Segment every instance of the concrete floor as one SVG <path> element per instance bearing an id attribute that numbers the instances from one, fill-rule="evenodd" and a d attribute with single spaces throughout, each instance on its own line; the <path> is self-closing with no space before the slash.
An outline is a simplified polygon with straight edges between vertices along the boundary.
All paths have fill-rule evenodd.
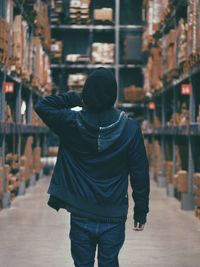
<path id="1" fill-rule="evenodd" d="M 46 204 L 48 197 L 46 192 L 50 178 L 44 178 L 38 182 L 36 186 L 29 188 L 25 196 L 19 197 L 14 200 L 11 208 L 0 212 L 0 267 L 74 267 L 70 254 L 70 245 L 68 237 L 69 231 L 69 215 L 64 211 L 57 212 L 47 206 Z M 149 217 L 148 224 L 144 232 L 133 232 L 132 213 L 130 212 L 126 228 L 126 242 L 120 254 L 120 267 L 200 267 L 200 221 L 195 218 L 193 212 L 185 212 L 180 210 L 178 201 L 167 197 L 164 189 L 158 189 L 153 181 L 151 191 L 151 211 Z"/>

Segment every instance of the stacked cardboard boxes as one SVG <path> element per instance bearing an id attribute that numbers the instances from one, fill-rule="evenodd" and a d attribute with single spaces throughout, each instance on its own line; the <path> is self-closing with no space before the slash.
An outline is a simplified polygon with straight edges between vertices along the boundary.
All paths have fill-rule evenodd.
<path id="1" fill-rule="evenodd" d="M 9 58 L 8 51 L 8 39 L 9 41 L 8 36 L 9 38 L 8 33 L 8 23 L 4 20 L 1 18 L 0 19 L 0 64 L 4 64 L 8 63 L 8 56 Z"/>
<path id="2" fill-rule="evenodd" d="M 165 16 L 162 20 L 157 20 L 157 15 L 154 14 L 154 11 L 159 10 L 159 6 L 164 5 L 163 1 L 156 1 L 152 0 L 150 1 L 146 1 L 147 15 L 147 27 L 145 32 L 143 35 L 143 50 L 149 49 L 149 42 L 157 46 L 155 49 L 161 49 L 160 55 L 162 58 L 162 62 L 155 61 L 154 56 L 152 56 L 152 51 L 147 67 L 146 71 L 149 75 L 145 75 L 146 79 L 150 79 L 150 85 L 146 85 L 148 91 L 151 87 L 154 90 L 156 90 L 158 84 L 160 84 L 158 72 L 163 68 L 164 75 L 161 75 L 161 83 L 164 78 L 169 82 L 178 77 L 182 73 L 188 72 L 193 67 L 199 62 L 200 50 L 200 0 L 189 0 L 187 7 L 187 22 L 181 17 L 176 28 L 171 30 L 160 39 L 154 39 L 154 34 L 156 30 L 160 30 L 160 27 L 156 27 L 161 22 L 167 20 L 168 15 L 164 11 Z M 160 18 L 163 16 L 161 11 L 159 13 Z M 161 21 L 157 24 L 155 21 Z M 158 5 L 156 9 L 154 5 Z M 157 68 L 158 64 L 162 64 Z"/>
<path id="3" fill-rule="evenodd" d="M 173 161 L 166 161 L 165 164 L 166 177 L 166 181 L 168 184 L 172 184 L 173 180 Z"/>
<path id="4" fill-rule="evenodd" d="M 177 57 L 176 53 L 177 47 L 176 30 L 171 30 L 168 35 L 166 48 L 167 50 L 167 80 L 171 81 L 172 79 L 172 78 L 176 77 L 177 74 L 178 76 L 177 67 L 178 69 L 177 61 Z"/>
<path id="5" fill-rule="evenodd" d="M 184 23 L 184 19 L 180 19 L 179 22 L 178 27 L 176 32 L 177 38 L 177 43 L 178 63 L 179 66 L 183 65 L 186 62 L 187 58 L 187 26 L 185 22 Z"/>
<path id="6" fill-rule="evenodd" d="M 29 138 L 28 136 L 26 143 L 23 155 L 21 158 L 20 173 L 21 179 L 24 181 L 28 181 L 33 173 L 33 151 L 32 147 L 33 143 L 33 138 L 31 135 Z"/>
<path id="7" fill-rule="evenodd" d="M 146 29 L 145 38 L 149 39 L 150 40 L 152 35 L 157 31 L 159 30 L 161 25 L 165 22 L 165 20 L 169 15 L 172 8 L 172 7 L 169 0 L 146 0 L 144 1 L 144 5 L 146 8 L 146 13 L 147 25 Z"/>
<path id="8" fill-rule="evenodd" d="M 42 169 L 43 166 L 41 162 L 41 147 L 35 147 L 33 150 L 33 173 L 38 174 L 39 174 Z"/>
<path id="9" fill-rule="evenodd" d="M 148 64 L 147 67 L 147 71 L 150 73 L 148 74 L 150 81 L 150 88 L 155 90 L 159 90 L 162 88 L 163 82 L 162 84 L 163 72 L 163 60 L 162 56 L 161 49 L 160 47 L 156 47 L 151 49 L 151 55 L 149 58 Z"/>
<path id="10" fill-rule="evenodd" d="M 70 2 L 69 11 L 69 15 L 70 23 L 73 24 L 88 24 L 90 21 L 90 0 L 71 0 Z"/>
<path id="11" fill-rule="evenodd" d="M 39 37 L 34 37 L 32 38 L 31 47 L 33 52 L 32 57 L 32 66 L 33 70 L 32 75 L 33 76 L 32 81 L 32 86 L 35 87 L 45 95 L 51 94 L 50 93 L 52 88 L 51 85 L 52 81 L 51 78 L 50 63 L 48 55 L 44 52 L 41 41 Z"/>
<path id="12" fill-rule="evenodd" d="M 32 86 L 38 90 L 45 95 L 49 94 L 51 90 L 51 75 L 49 57 L 45 51 L 44 53 L 43 45 L 40 37 L 34 36 L 31 38 L 29 38 L 29 30 L 27 22 L 23 20 L 22 15 L 17 15 L 14 20 L 13 25 L 13 57 L 12 64 L 10 67 L 11 72 L 17 75 L 22 77 L 22 79 L 28 82 L 31 82 Z"/>
<path id="13" fill-rule="evenodd" d="M 188 172 L 184 170 L 181 170 L 177 172 L 177 190 L 182 193 L 187 193 L 188 191 Z"/>
<path id="14" fill-rule="evenodd" d="M 50 49 L 51 41 L 50 23 L 49 20 L 48 4 L 47 4 L 43 2 L 38 2 L 38 4 L 36 4 L 36 11 L 37 13 L 35 21 L 35 29 L 36 35 L 41 36 L 43 41 L 43 45 L 48 49 Z"/>
<path id="15" fill-rule="evenodd" d="M 145 96 L 145 92 L 142 88 L 138 87 L 134 86 L 136 85 L 133 85 L 126 87 L 123 92 L 124 92 L 124 97 L 126 101 L 134 102 L 135 101 L 140 101 L 144 100 Z"/>
<path id="16" fill-rule="evenodd" d="M 92 60 L 93 64 L 114 64 L 115 48 L 115 45 L 111 43 L 100 43 L 96 42 L 92 44 Z"/>
<path id="17" fill-rule="evenodd" d="M 63 0 L 53 0 L 51 6 L 52 10 L 51 8 L 51 23 L 54 24 L 61 24 L 62 20 L 62 16 L 64 13 L 64 11 Z"/>

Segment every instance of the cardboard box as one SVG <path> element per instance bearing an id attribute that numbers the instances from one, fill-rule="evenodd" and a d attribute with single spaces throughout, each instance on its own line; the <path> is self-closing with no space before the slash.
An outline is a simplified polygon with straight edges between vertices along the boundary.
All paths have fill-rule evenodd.
<path id="1" fill-rule="evenodd" d="M 141 88 L 139 88 L 133 85 L 130 86 L 125 88 L 124 89 L 124 97 L 126 101 L 140 101 L 144 100 L 145 96 L 145 91 Z"/>
<path id="2" fill-rule="evenodd" d="M 111 21 L 112 23 L 113 19 L 113 9 L 111 8 L 103 8 L 101 9 L 94 9 L 94 20 L 103 21 Z"/>
<path id="3" fill-rule="evenodd" d="M 188 191 L 188 172 L 183 170 L 182 170 L 178 172 L 178 188 L 179 192 L 183 193 L 187 193 Z"/>
<path id="4" fill-rule="evenodd" d="M 173 162 L 171 161 L 166 161 L 165 164 L 166 175 L 167 183 L 171 184 L 172 182 L 173 184 Z"/>
<path id="5" fill-rule="evenodd" d="M 42 164 L 40 158 L 41 160 L 41 148 L 39 147 L 35 147 L 33 150 L 33 167 L 34 173 L 38 173 L 40 172 L 42 168 Z"/>
<path id="6" fill-rule="evenodd" d="M 200 173 L 194 173 L 194 185 L 197 185 L 195 186 L 200 187 Z"/>

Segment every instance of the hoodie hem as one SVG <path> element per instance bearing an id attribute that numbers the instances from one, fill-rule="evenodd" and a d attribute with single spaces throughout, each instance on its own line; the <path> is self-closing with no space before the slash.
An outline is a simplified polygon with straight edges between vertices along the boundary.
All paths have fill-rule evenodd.
<path id="1" fill-rule="evenodd" d="M 116 205 L 118 206 L 113 205 L 105 206 L 94 203 L 93 203 L 89 200 L 79 197 L 73 194 L 69 191 L 57 185 L 53 184 L 53 186 L 49 186 L 48 193 L 53 196 L 59 199 L 65 203 L 84 212 L 92 214 L 95 216 L 106 218 L 126 217 L 127 215 L 128 209 L 128 205 Z"/>

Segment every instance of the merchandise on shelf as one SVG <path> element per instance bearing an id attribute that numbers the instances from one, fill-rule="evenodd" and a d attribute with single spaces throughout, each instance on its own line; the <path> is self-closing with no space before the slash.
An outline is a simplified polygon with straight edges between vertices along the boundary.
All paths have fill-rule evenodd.
<path id="1" fill-rule="evenodd" d="M 37 114 L 33 108 L 32 113 L 32 120 L 31 124 L 35 126 L 45 126 L 45 124 L 43 122 Z"/>
<path id="2" fill-rule="evenodd" d="M 31 177 L 32 174 L 39 174 L 43 166 L 41 162 L 41 148 L 38 146 L 32 148 L 33 142 L 33 137 L 31 136 L 29 137 L 28 138 L 25 147 L 24 153 L 22 157 L 21 158 L 21 162 L 20 173 L 23 180 L 28 181 Z"/>
<path id="3" fill-rule="evenodd" d="M 187 104 L 184 102 L 181 107 L 181 108 L 180 120 L 179 125 L 185 126 L 183 125 L 188 125 L 189 123 L 189 110 Z"/>
<path id="4" fill-rule="evenodd" d="M 162 80 L 163 76 L 163 60 L 161 52 L 161 48 L 158 47 L 152 48 L 150 52 L 150 57 L 149 57 L 147 66 L 145 71 L 148 73 L 145 76 L 149 78 L 149 82 L 147 82 L 145 83 L 146 87 L 145 86 L 146 91 L 159 90 L 162 88 L 163 84 Z"/>
<path id="5" fill-rule="evenodd" d="M 176 34 L 177 35 L 177 39 L 178 57 L 178 64 L 179 66 L 185 62 L 186 62 L 187 58 L 187 45 L 188 47 L 187 40 L 187 26 L 183 19 L 181 18 L 179 21 L 179 22 Z"/>
<path id="6" fill-rule="evenodd" d="M 196 54 L 200 49 L 200 37 L 199 33 L 200 29 L 200 1 L 198 0 L 189 0 L 188 3 L 188 8 L 187 13 L 188 23 L 187 42 L 187 56 L 189 57 L 192 55 Z"/>
<path id="7" fill-rule="evenodd" d="M 177 176 L 178 174 L 177 186 L 177 190 L 182 193 L 187 193 L 188 191 L 188 172 L 184 170 L 180 170 L 179 172 L 178 170 Z"/>
<path id="8" fill-rule="evenodd" d="M 71 90 L 81 91 L 82 90 L 84 85 L 87 78 L 87 74 L 83 73 L 77 73 L 75 74 L 69 74 L 68 79 L 68 89 Z"/>
<path id="9" fill-rule="evenodd" d="M 50 62 L 49 57 L 43 50 L 41 41 L 39 37 L 33 37 L 32 40 L 32 49 L 33 53 L 31 58 L 33 71 L 32 73 L 33 77 L 32 82 L 32 86 L 40 89 L 40 90 L 43 94 L 47 95 L 51 93 L 51 84 L 52 82 L 51 77 Z"/>
<path id="10" fill-rule="evenodd" d="M 70 23 L 73 24 L 88 24 L 90 21 L 90 0 L 72 0 L 70 1 L 69 10 L 69 15 Z"/>
<path id="11" fill-rule="evenodd" d="M 10 106 L 7 104 L 6 103 L 5 110 L 5 123 L 13 123 L 14 122 L 12 112 Z"/>
<path id="12" fill-rule="evenodd" d="M 52 59 L 57 60 L 61 60 L 63 51 L 63 42 L 61 41 L 57 41 L 54 39 L 52 39 L 51 47 L 51 51 Z"/>
<path id="13" fill-rule="evenodd" d="M 181 126 L 185 126 L 189 124 L 189 111 L 188 106 L 186 102 L 183 102 L 181 106 L 181 110 L 180 113 L 178 113 L 172 114 L 172 115 L 171 119 L 167 122 L 167 126 L 177 126 L 175 125 Z"/>
<path id="14" fill-rule="evenodd" d="M 180 114 L 179 113 L 175 113 L 174 115 L 173 113 L 171 119 L 167 122 L 167 126 L 171 127 L 174 126 L 181 124 L 180 123 Z"/>
<path id="15" fill-rule="evenodd" d="M 160 28 L 160 24 L 163 23 L 165 18 L 169 15 L 171 7 L 170 2 L 169 0 L 146 0 L 144 4 L 145 4 L 146 8 L 146 13 L 147 25 L 146 29 L 145 38 L 150 39 L 151 39 L 151 36 Z"/>
<path id="16" fill-rule="evenodd" d="M 44 39 L 43 44 L 47 49 L 50 49 L 51 41 L 51 37 L 50 26 L 48 10 L 49 7 L 48 4 L 38 1 L 37 2 L 35 5 L 35 10 L 37 14 L 36 17 L 35 22 L 36 30 L 35 28 L 36 35 L 40 36 Z"/>
<path id="17" fill-rule="evenodd" d="M 49 154 L 49 156 L 53 156 L 56 157 L 58 153 L 58 147 L 56 146 L 52 146 L 48 148 Z"/>
<path id="18" fill-rule="evenodd" d="M 89 56 L 85 55 L 77 54 L 68 54 L 66 57 L 66 61 L 70 63 L 81 63 L 86 64 L 90 62 L 90 60 Z"/>
<path id="19" fill-rule="evenodd" d="M 39 174 L 42 169 L 43 166 L 41 162 L 41 148 L 39 147 L 35 147 L 33 150 L 33 173 L 35 174 Z"/>
<path id="20" fill-rule="evenodd" d="M 153 128 L 161 128 L 162 124 L 160 118 L 157 116 L 155 116 L 153 120 Z"/>
<path id="21" fill-rule="evenodd" d="M 22 3 L 16 1 L 16 7 L 18 8 L 23 6 L 24 10 L 21 15 L 15 15 L 15 5 L 11 4 L 11 1 L 6 1 L 8 2 L 6 6 L 8 10 L 6 20 L 0 18 L 0 64 L 4 65 L 6 72 L 17 77 L 22 79 L 28 85 L 32 84 L 39 91 L 43 94 L 49 94 L 51 90 L 51 78 L 49 56 L 47 51 L 50 47 L 50 25 L 48 17 L 49 15 L 49 4 L 42 1 L 26 1 Z M 38 63 L 38 54 L 40 54 L 40 60 Z M 32 9 L 32 12 L 29 12 L 28 8 Z M 35 42 L 41 43 L 38 46 Z M 40 74 L 37 73 L 38 69 Z"/>
<path id="22" fill-rule="evenodd" d="M 17 154 L 9 153 L 5 156 L 5 170 L 6 188 L 6 192 L 9 192 L 14 193 L 13 191 L 17 189 L 19 185 L 20 182 L 19 167 L 20 169 L 19 158 Z"/>
<path id="23" fill-rule="evenodd" d="M 102 8 L 100 9 L 94 9 L 94 13 L 93 18 L 94 16 L 94 22 L 97 23 L 112 23 L 113 21 L 113 9 L 111 8 Z"/>
<path id="24" fill-rule="evenodd" d="M 114 54 L 115 46 L 115 45 L 111 43 L 102 43 L 96 42 L 92 44 L 92 60 L 93 64 L 114 64 L 114 58 L 115 52 Z"/>
<path id="25" fill-rule="evenodd" d="M 51 4 L 51 23 L 54 24 L 59 24 L 61 23 L 62 15 L 64 12 L 63 0 L 53 0 Z"/>
<path id="26" fill-rule="evenodd" d="M 126 101 L 134 102 L 135 101 L 140 101 L 144 100 L 145 96 L 145 91 L 141 88 L 135 86 L 135 85 L 131 85 L 129 86 L 125 88 L 124 87 L 123 93 L 124 91 L 124 97 Z"/>
<path id="27" fill-rule="evenodd" d="M 8 52 L 8 43 L 9 41 L 8 37 L 9 39 L 8 30 L 8 24 L 4 19 L 0 18 L 0 64 L 7 64 L 8 62 L 9 55 Z"/>
<path id="28" fill-rule="evenodd" d="M 151 52 L 146 71 L 147 72 L 146 79 L 150 78 L 150 86 L 145 80 L 145 86 L 147 91 L 150 91 L 150 87 L 154 90 L 160 87 L 160 75 L 156 74 L 163 68 L 163 75 L 161 75 L 161 81 L 166 78 L 167 81 L 171 81 L 176 78 L 182 73 L 188 72 L 193 67 L 199 62 L 200 48 L 200 0 L 189 0 L 187 7 L 187 19 L 179 18 L 178 25 L 175 29 L 171 29 L 167 34 L 163 32 L 162 28 L 155 26 L 160 24 L 158 17 L 163 17 L 162 13 L 158 12 L 159 16 L 155 15 L 153 11 L 159 10 L 159 6 L 164 6 L 164 3 L 169 1 L 146 1 L 147 13 L 146 20 L 147 18 L 147 26 L 146 30 L 143 35 L 143 51 L 150 49 Z M 157 49 L 161 49 L 160 53 L 160 57 L 162 57 L 163 62 L 161 64 L 157 69 L 157 63 L 152 56 L 152 50 L 153 48 L 149 48 L 150 41 Z M 155 31 L 161 31 L 162 38 L 158 40 L 154 35 Z M 161 21 L 167 22 L 167 18 L 166 13 L 164 18 Z M 155 4 L 158 8 L 153 8 Z M 170 4 L 170 9 L 172 9 Z M 152 65 L 154 67 L 152 70 Z"/>
<path id="29" fill-rule="evenodd" d="M 173 183 L 173 161 L 165 161 L 166 178 L 166 182 L 169 184 Z"/>
<path id="30" fill-rule="evenodd" d="M 177 49 L 176 34 L 176 30 L 170 30 L 169 34 L 168 35 L 166 48 L 167 54 L 167 71 L 166 69 L 167 76 L 167 80 L 171 81 L 177 74 L 178 76 L 177 68 L 178 70 L 177 59 L 176 51 Z"/>

